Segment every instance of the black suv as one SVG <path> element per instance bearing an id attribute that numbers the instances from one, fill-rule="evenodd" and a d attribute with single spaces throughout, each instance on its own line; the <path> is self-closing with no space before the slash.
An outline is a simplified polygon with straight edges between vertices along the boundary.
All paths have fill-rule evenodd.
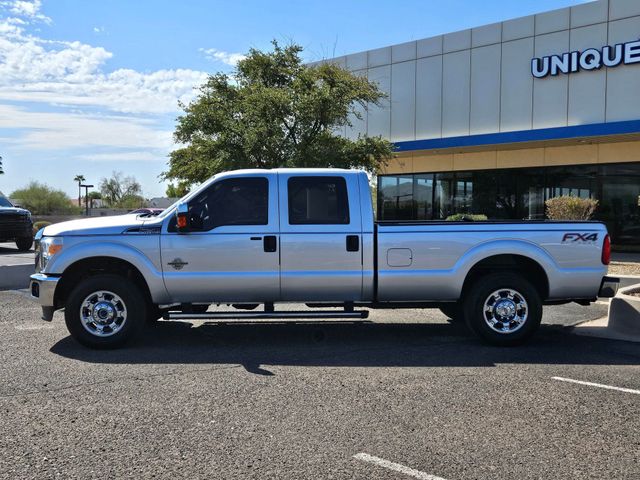
<path id="1" fill-rule="evenodd" d="M 31 213 L 27 210 L 13 206 L 9 200 L 0 193 L 0 242 L 15 241 L 18 250 L 23 251 L 27 251 L 32 247 L 33 241 L 33 225 L 31 217 Z"/>

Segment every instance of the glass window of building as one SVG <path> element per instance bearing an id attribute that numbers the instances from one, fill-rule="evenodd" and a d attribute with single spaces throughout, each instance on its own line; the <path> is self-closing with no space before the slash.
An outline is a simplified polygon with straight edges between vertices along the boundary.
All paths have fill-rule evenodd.
<path id="1" fill-rule="evenodd" d="M 640 163 L 565 166 L 559 167 L 542 167 L 454 172 L 424 173 L 378 176 L 378 204 L 380 220 L 443 220 L 455 213 L 485 214 L 489 219 L 520 220 L 541 220 L 545 218 L 545 199 L 565 195 L 596 199 L 599 203 L 594 219 L 605 221 L 615 246 L 640 245 Z"/>

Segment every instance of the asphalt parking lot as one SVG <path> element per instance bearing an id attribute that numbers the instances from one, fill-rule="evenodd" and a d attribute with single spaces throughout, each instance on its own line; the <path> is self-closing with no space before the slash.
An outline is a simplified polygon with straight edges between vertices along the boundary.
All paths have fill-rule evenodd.
<path id="1" fill-rule="evenodd" d="M 600 316 L 607 306 L 549 308 L 540 335 L 526 347 L 502 349 L 482 345 L 460 325 L 450 324 L 440 312 L 419 310 L 374 312 L 367 323 L 239 323 L 217 324 L 161 322 L 147 330 L 142 341 L 119 351 L 89 351 L 69 339 L 60 312 L 51 324 L 39 320 L 39 307 L 26 301 L 24 292 L 0 292 L 1 375 L 0 390 L 0 478 L 383 478 L 412 479 L 639 478 L 640 472 L 640 349 L 637 344 L 570 335 L 565 327 L 576 319 Z M 573 380 L 622 388 L 626 391 L 570 382 Z"/>

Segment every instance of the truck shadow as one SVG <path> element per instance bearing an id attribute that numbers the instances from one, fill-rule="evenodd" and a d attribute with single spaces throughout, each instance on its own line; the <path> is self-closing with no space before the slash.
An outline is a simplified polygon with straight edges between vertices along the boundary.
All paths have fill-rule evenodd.
<path id="1" fill-rule="evenodd" d="M 34 249 L 33 248 L 28 251 L 23 252 L 19 251 L 15 245 L 13 246 L 8 245 L 10 244 L 0 244 L 0 256 L 5 255 L 25 255 L 30 253 L 34 253 Z"/>
<path id="2" fill-rule="evenodd" d="M 92 350 L 81 346 L 68 336 L 51 347 L 52 353 L 65 357 L 91 363 L 118 364 L 241 364 L 247 371 L 264 375 L 271 375 L 267 366 L 383 367 L 490 367 L 500 364 L 640 365 L 640 351 L 638 344 L 570 335 L 561 327 L 544 324 L 532 342 L 516 348 L 502 348 L 483 345 L 460 324 L 432 323 L 385 324 L 368 322 L 278 323 L 238 323 L 193 325 L 188 323 L 161 322 L 145 330 L 143 338 L 134 344 L 118 350 L 104 351 Z"/>

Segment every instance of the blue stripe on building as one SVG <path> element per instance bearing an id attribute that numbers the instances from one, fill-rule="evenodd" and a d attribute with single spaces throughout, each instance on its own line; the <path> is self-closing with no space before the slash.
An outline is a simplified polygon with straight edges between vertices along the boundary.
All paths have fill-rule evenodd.
<path id="1" fill-rule="evenodd" d="M 625 121 L 550 128 L 463 136 L 395 142 L 396 152 L 406 152 L 420 150 L 428 150 L 452 148 L 507 144 L 582 138 L 640 133 L 640 120 Z"/>

